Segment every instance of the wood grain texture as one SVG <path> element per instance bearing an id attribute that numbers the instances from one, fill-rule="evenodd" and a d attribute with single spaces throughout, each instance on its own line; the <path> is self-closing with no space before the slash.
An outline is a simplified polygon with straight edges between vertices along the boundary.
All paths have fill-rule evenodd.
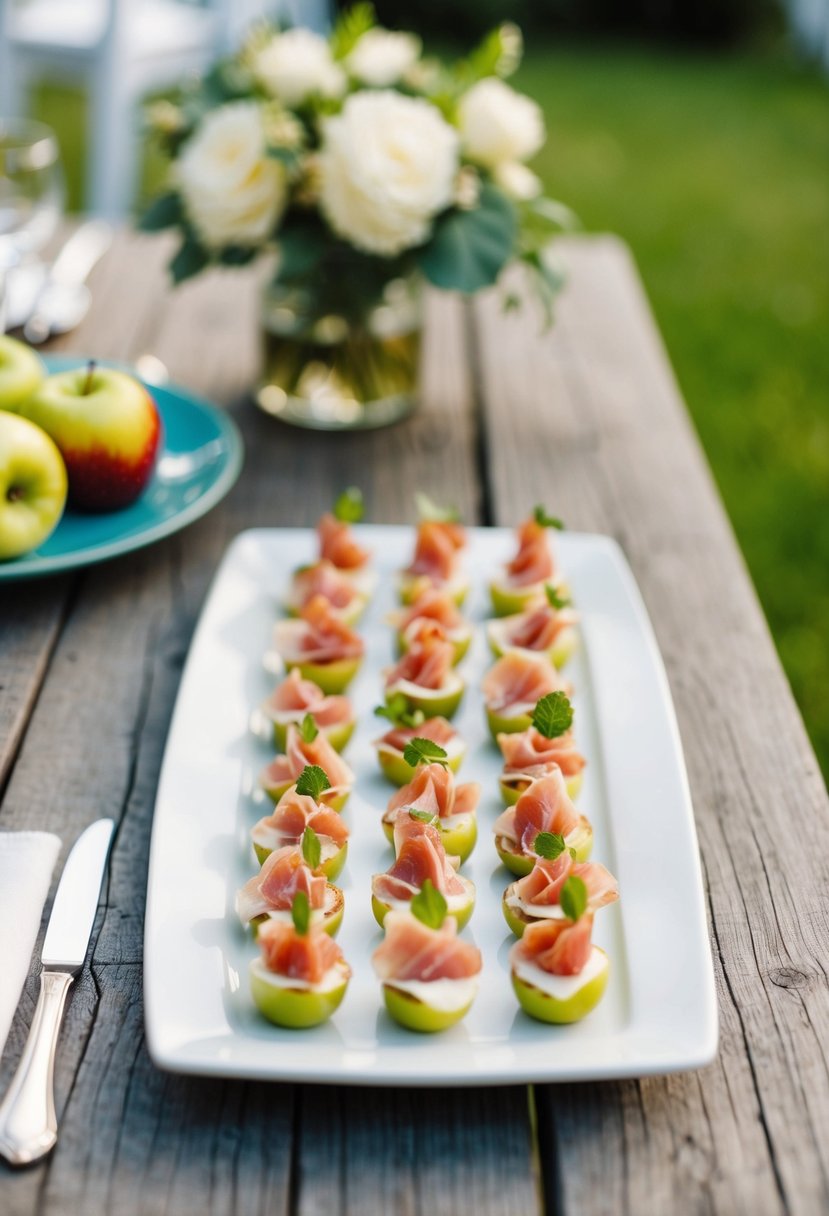
<path id="1" fill-rule="evenodd" d="M 0 1172 L 0 1209 L 11 1216 L 45 1213 L 240 1213 L 311 1211 L 321 1195 L 337 1194 L 340 1212 L 407 1213 L 412 1195 L 458 1195 L 458 1178 L 475 1184 L 481 1214 L 503 1212 L 504 1160 L 530 1180 L 518 1193 L 534 1196 L 526 1090 L 510 1091 L 498 1103 L 510 1127 L 508 1157 L 496 1153 L 502 1135 L 475 1093 L 441 1096 L 443 1114 L 437 1119 L 425 1096 L 387 1093 L 370 1104 L 361 1090 L 339 1090 L 322 1121 L 317 1090 L 181 1078 L 156 1071 L 143 1042 L 141 971 L 144 902 L 151 817 L 162 752 L 182 665 L 209 580 L 229 539 L 246 526 L 312 523 L 339 489 L 354 482 L 363 486 L 370 516 L 392 520 L 412 519 L 414 489 L 452 497 L 469 518 L 479 511 L 473 402 L 463 349 L 465 320 L 457 300 L 433 298 L 424 365 L 423 408 L 415 419 L 391 431 L 348 436 L 302 434 L 263 417 L 243 398 L 257 371 L 256 280 L 246 275 L 215 275 L 170 294 L 161 275 L 164 243 L 125 235 L 99 271 L 94 309 L 68 347 L 117 360 L 153 352 L 188 387 L 229 405 L 244 433 L 248 462 L 239 484 L 222 506 L 179 536 L 77 576 L 72 596 L 44 583 L 34 591 L 35 609 L 13 611 L 0 601 L 0 630 L 20 665 L 16 735 L 26 726 L 0 812 L 0 829 L 35 826 L 57 830 L 67 848 L 83 827 L 101 814 L 113 814 L 118 824 L 92 957 L 70 997 L 58 1058 L 56 1095 L 62 1130 L 52 1159 L 24 1173 Z M 7 1083 L 24 1041 L 37 995 L 32 973 L 0 1069 L 0 1090 Z M 416 1171 L 404 1186 L 394 1169 L 374 1174 L 374 1163 L 405 1158 L 417 1136 Z M 470 1148 L 473 1140 L 486 1150 L 473 1172 Z M 302 1122 L 301 1163 L 293 1133 Z"/>
<path id="2" fill-rule="evenodd" d="M 570 280 L 552 333 L 541 336 L 524 318 L 504 317 L 491 297 L 477 304 L 476 323 L 489 499 L 496 522 L 515 523 L 541 500 L 575 528 L 610 533 L 622 543 L 645 596 L 668 669 L 687 759 L 705 871 L 721 1017 L 721 1049 L 716 1063 L 698 1074 L 601 1086 L 542 1087 L 536 1093 L 548 1199 L 563 1213 L 739 1212 L 815 1214 L 829 1210 L 829 988 L 825 971 L 829 915 L 829 806 L 819 771 L 756 599 L 677 390 L 628 255 L 618 241 L 603 239 L 565 245 Z"/>

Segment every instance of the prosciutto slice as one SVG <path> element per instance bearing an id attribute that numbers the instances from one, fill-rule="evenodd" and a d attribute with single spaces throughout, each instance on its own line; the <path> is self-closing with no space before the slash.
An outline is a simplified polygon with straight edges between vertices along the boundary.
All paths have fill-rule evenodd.
<path id="1" fill-rule="evenodd" d="M 549 774 L 554 766 L 559 767 L 567 778 L 578 775 L 586 765 L 586 760 L 576 747 L 572 733 L 568 732 L 554 739 L 549 739 L 531 726 L 526 732 L 498 733 L 497 741 L 504 758 L 503 777 L 526 776 L 534 779 Z"/>
<path id="2" fill-rule="evenodd" d="M 442 979 L 464 979 L 478 975 L 483 965 L 480 950 L 457 937 L 457 924 L 453 917 L 447 917 L 440 929 L 429 928 L 408 912 L 391 910 L 385 918 L 385 938 L 372 957 L 375 972 L 382 980 L 395 981 L 417 980 L 426 982 Z"/>
<path id="3" fill-rule="evenodd" d="M 440 689 L 444 685 L 453 665 L 454 649 L 451 642 L 431 631 L 425 638 L 403 655 L 399 662 L 386 673 L 385 686 L 389 688 L 401 681 L 406 681 L 423 688 L 435 690 Z"/>
<path id="4" fill-rule="evenodd" d="M 361 638 L 346 624 L 323 596 L 315 594 L 302 609 L 300 621 L 287 620 L 278 622 L 274 632 L 274 643 L 285 663 L 331 663 L 348 658 L 360 658 L 364 652 L 364 644 Z"/>
<path id="5" fill-rule="evenodd" d="M 406 814 L 399 814 L 395 822 L 394 837 L 396 860 L 386 873 L 373 876 L 372 886 L 373 894 L 383 901 L 410 900 L 422 887 L 426 879 L 430 879 L 434 887 L 445 896 L 465 893 L 464 883 L 457 876 L 445 852 L 439 833 L 436 828 Z"/>
<path id="6" fill-rule="evenodd" d="M 561 770 L 557 769 L 549 775 L 534 781 L 521 795 L 515 805 L 506 809 L 496 821 L 493 828 L 496 837 L 504 837 L 518 845 L 524 852 L 532 853 L 536 836 L 542 832 L 558 834 L 566 838 L 579 824 L 580 818 L 567 793 L 564 779 Z"/>
<path id="7" fill-rule="evenodd" d="M 311 796 L 298 794 L 293 786 L 282 797 L 270 816 L 264 817 L 253 829 L 254 837 L 265 835 L 278 842 L 274 847 L 299 844 L 305 828 L 309 826 L 321 837 L 328 837 L 338 848 L 348 840 L 349 832 L 341 816 L 330 808 L 319 805 Z"/>
<path id="8" fill-rule="evenodd" d="M 375 746 L 382 745 L 403 752 L 407 744 L 414 738 L 426 738 L 446 749 L 447 745 L 458 733 L 446 719 L 441 717 L 436 717 L 425 720 L 419 727 L 394 727 L 381 737 L 375 740 Z"/>
<path id="9" fill-rule="evenodd" d="M 475 811 L 480 797 L 481 788 L 478 782 L 470 782 L 456 785 L 453 772 L 441 764 L 419 765 L 411 782 L 403 786 L 393 795 L 388 804 L 387 813 L 396 822 L 397 814 L 403 807 L 430 813 L 444 820 L 455 815 L 467 814 Z"/>
<path id="10" fill-rule="evenodd" d="M 340 570 L 355 571 L 366 566 L 371 556 L 370 551 L 360 546 L 354 538 L 349 523 L 338 520 L 332 513 L 326 513 L 321 518 L 317 526 L 321 558 L 329 561 Z"/>
<path id="11" fill-rule="evenodd" d="M 399 614 L 396 622 L 399 629 L 404 633 L 415 620 L 426 619 L 437 622 L 448 632 L 464 625 L 465 621 L 455 601 L 449 593 L 437 587 L 429 586 L 421 593 L 410 607 Z"/>
<path id="12" fill-rule="evenodd" d="M 566 849 L 556 860 L 538 859 L 531 873 L 513 883 L 513 891 L 524 903 L 546 906 L 559 906 L 561 890 L 568 877 L 579 877 L 585 884 L 588 895 L 588 907 L 592 910 L 615 901 L 618 897 L 618 885 L 613 875 L 602 865 L 596 862 L 579 863 L 574 860 Z"/>
<path id="13" fill-rule="evenodd" d="M 303 740 L 298 728 L 292 724 L 288 729 L 286 754 L 277 756 L 263 771 L 261 779 L 262 784 L 275 786 L 287 782 L 295 782 L 307 765 L 316 765 L 323 769 L 333 790 L 339 792 L 344 788 L 349 789 L 354 785 L 354 773 L 332 746 L 324 734 L 319 733 L 313 741 L 307 742 Z M 329 792 L 324 790 L 322 801 Z"/>
<path id="14" fill-rule="evenodd" d="M 544 657 L 535 658 L 511 651 L 497 661 L 488 671 L 481 684 L 487 708 L 495 713 L 507 716 L 517 716 L 531 713 L 539 699 L 549 693 L 565 689 L 565 684 L 553 666 Z"/>
<path id="15" fill-rule="evenodd" d="M 325 695 L 315 682 L 303 678 L 298 670 L 294 668 L 277 687 L 265 703 L 265 710 L 275 714 L 295 715 L 298 720 L 310 711 L 318 728 L 322 730 L 349 721 L 352 716 L 351 706 L 347 697 L 340 695 Z"/>
<path id="16" fill-rule="evenodd" d="M 317 563 L 295 573 L 293 580 L 293 606 L 303 609 L 316 595 L 322 596 L 335 609 L 341 612 L 347 609 L 360 595 L 353 582 L 349 577 L 341 572 L 329 560 L 323 559 Z"/>
<path id="17" fill-rule="evenodd" d="M 449 582 L 457 569 L 458 551 L 464 547 L 466 540 L 463 528 L 459 524 L 431 521 L 423 521 L 418 525 L 414 556 L 411 564 L 404 573 L 413 576 L 425 576 L 434 583 L 440 584 Z"/>
<path id="18" fill-rule="evenodd" d="M 296 892 L 302 891 L 306 894 L 311 910 L 324 908 L 327 884 L 324 875 L 315 875 L 305 861 L 296 846 L 288 845 L 272 852 L 264 862 L 259 874 L 249 880 L 238 892 L 236 906 L 238 914 L 243 923 L 247 923 L 259 915 L 275 910 L 290 910 Z"/>
<path id="19" fill-rule="evenodd" d="M 551 579 L 556 571 L 547 536 L 547 530 L 531 518 L 524 522 L 517 531 L 518 551 L 515 556 L 506 566 L 507 583 L 516 587 L 525 587 Z"/>
<path id="20" fill-rule="evenodd" d="M 572 627 L 577 619 L 577 614 L 569 610 L 556 610 L 546 603 L 512 618 L 504 636 L 509 645 L 524 649 L 542 652 L 549 650 L 553 645 L 556 639 L 564 630 Z"/>
<path id="21" fill-rule="evenodd" d="M 313 984 L 319 983 L 325 975 L 335 964 L 344 963 L 343 951 L 322 928 L 313 928 L 303 935 L 299 935 L 291 924 L 271 918 L 260 926 L 257 939 L 265 966 L 275 974 Z M 350 975 L 350 968 L 344 971 L 344 978 Z"/>
<path id="22" fill-rule="evenodd" d="M 530 963 L 551 974 L 560 975 L 577 975 L 583 970 L 591 956 L 593 915 L 589 910 L 575 923 L 565 920 L 539 920 L 527 926 L 522 936 L 510 951 L 510 960 L 514 962 L 519 960 Z"/>

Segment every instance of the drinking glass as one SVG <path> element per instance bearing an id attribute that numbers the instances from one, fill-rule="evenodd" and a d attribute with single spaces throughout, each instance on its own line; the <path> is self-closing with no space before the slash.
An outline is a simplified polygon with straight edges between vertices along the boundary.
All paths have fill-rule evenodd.
<path id="1" fill-rule="evenodd" d="M 0 119 L 0 333 L 5 331 L 5 282 L 9 270 L 42 248 L 55 232 L 62 212 L 64 196 L 64 187 L 57 142 L 53 131 L 43 124 L 32 120 Z"/>

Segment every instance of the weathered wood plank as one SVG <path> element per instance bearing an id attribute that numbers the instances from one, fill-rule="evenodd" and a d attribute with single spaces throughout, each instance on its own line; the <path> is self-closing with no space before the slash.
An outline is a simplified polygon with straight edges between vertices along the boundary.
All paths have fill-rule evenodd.
<path id="1" fill-rule="evenodd" d="M 548 1195 L 557 1195 L 562 1212 L 692 1212 L 815 1213 L 829 1209 L 829 992 L 824 965 L 829 924 L 829 806 L 819 770 L 627 255 L 617 242 L 605 239 L 565 246 L 571 276 L 554 331 L 540 338 L 525 318 L 503 317 L 492 298 L 476 309 L 490 499 L 498 522 L 516 522 L 537 500 L 546 501 L 575 528 L 611 533 L 623 544 L 647 601 L 667 666 L 685 745 L 706 876 L 721 1015 L 721 1051 L 715 1064 L 698 1074 L 615 1085 L 548 1087 L 537 1090 L 542 1158 L 556 1163 L 546 1173 Z"/>

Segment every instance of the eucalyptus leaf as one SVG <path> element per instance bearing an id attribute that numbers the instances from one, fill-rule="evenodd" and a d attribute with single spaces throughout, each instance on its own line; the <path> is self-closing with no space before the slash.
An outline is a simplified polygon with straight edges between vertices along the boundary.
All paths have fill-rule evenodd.
<path id="1" fill-rule="evenodd" d="M 418 253 L 418 264 L 429 281 L 439 288 L 472 294 L 494 283 L 500 272 L 516 251 L 516 216 L 511 201 L 493 185 L 485 184 L 481 189 L 477 206 L 469 209 L 455 208 L 443 213 L 436 221 L 432 238 Z"/>

